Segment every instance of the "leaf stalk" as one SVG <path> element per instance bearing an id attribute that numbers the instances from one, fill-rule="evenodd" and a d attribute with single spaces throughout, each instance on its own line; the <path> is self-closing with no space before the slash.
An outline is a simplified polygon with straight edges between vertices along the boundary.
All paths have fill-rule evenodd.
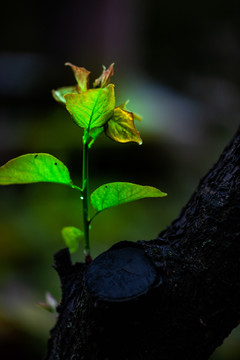
<path id="1" fill-rule="evenodd" d="M 89 218 L 89 183 L 88 162 L 88 154 L 90 137 L 88 129 L 85 129 L 83 139 L 83 158 L 82 179 L 82 190 L 83 210 L 83 214 L 84 236 L 84 247 L 85 261 L 90 263 L 91 259 L 90 251 L 89 236 L 89 227 L 90 223 Z"/>

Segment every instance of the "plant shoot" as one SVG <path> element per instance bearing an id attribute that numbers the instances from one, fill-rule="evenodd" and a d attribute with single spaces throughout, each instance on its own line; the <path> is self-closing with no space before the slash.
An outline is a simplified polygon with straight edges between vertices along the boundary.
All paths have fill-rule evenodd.
<path id="1" fill-rule="evenodd" d="M 90 243 L 90 225 L 95 217 L 105 209 L 125 203 L 148 197 L 162 197 L 167 195 L 158 189 L 150 186 L 144 186 L 126 182 L 114 182 L 100 186 L 90 194 L 89 189 L 89 152 L 98 137 L 103 134 L 115 141 L 121 143 L 135 142 L 141 146 L 142 140 L 139 133 L 135 127 L 134 120 L 140 120 L 139 116 L 126 109 L 127 101 L 120 105 L 116 106 L 114 85 L 110 83 L 113 72 L 113 63 L 107 70 L 104 66 L 101 76 L 93 82 L 93 87 L 89 89 L 89 82 L 90 72 L 82 67 L 78 67 L 70 63 L 65 63 L 72 69 L 77 85 L 52 90 L 52 94 L 55 100 L 64 105 L 78 127 L 83 128 L 82 145 L 82 177 L 80 186 L 73 184 L 68 169 L 62 162 L 52 155 L 43 153 L 31 154 L 26 154 L 13 159 L 0 167 L 0 185 L 22 184 L 42 182 L 48 182 L 62 184 L 77 190 L 82 202 L 82 228 L 69 226 L 62 229 L 62 235 L 71 253 L 77 251 L 80 239 L 83 238 L 84 246 L 85 262 L 91 262 Z"/>

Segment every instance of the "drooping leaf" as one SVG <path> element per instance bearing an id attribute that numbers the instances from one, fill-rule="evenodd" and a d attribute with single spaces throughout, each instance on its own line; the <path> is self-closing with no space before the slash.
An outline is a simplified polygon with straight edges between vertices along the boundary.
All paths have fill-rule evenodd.
<path id="1" fill-rule="evenodd" d="M 122 204 L 144 198 L 157 197 L 163 197 L 167 195 L 158 189 L 150 186 L 144 186 L 126 182 L 112 182 L 114 183 L 109 183 L 101 186 L 94 191 L 91 195 L 91 202 L 93 207 L 99 212 L 110 207 L 116 206 Z"/>
<path id="2" fill-rule="evenodd" d="M 72 182 L 70 178 L 69 172 L 66 166 L 59 160 L 53 156 L 48 154 L 40 153 L 35 154 L 26 154 L 13 159 L 9 161 L 4 165 L 0 167 L 0 185 L 22 184 L 42 182 L 46 182 L 59 183 L 71 186 Z"/>
<path id="3" fill-rule="evenodd" d="M 111 84 L 104 88 L 92 89 L 87 91 L 80 94 L 69 94 L 65 95 L 66 105 L 67 109 L 73 117 L 77 125 L 85 129 L 87 128 L 91 129 L 95 127 L 100 127 L 104 125 L 110 118 L 112 116 L 115 105 L 114 86 Z"/>
<path id="4" fill-rule="evenodd" d="M 68 62 L 65 63 L 66 66 L 70 66 L 72 69 L 76 80 L 78 85 L 78 92 L 82 92 L 87 91 L 90 73 L 89 71 L 82 67 L 78 67 Z"/>
<path id="5" fill-rule="evenodd" d="M 77 86 L 69 86 L 67 87 L 63 87 L 59 88 L 56 90 L 52 90 L 52 93 L 53 97 L 57 102 L 65 104 L 66 102 L 64 95 L 71 93 L 75 93 L 76 94 L 78 93 L 77 88 Z"/>
<path id="6" fill-rule="evenodd" d="M 69 249 L 70 253 L 74 253 L 77 251 L 79 244 L 79 239 L 85 234 L 81 230 L 75 227 L 71 226 L 67 227 L 64 227 L 62 230 L 62 235 L 66 245 Z"/>
<path id="7" fill-rule="evenodd" d="M 106 135 L 116 141 L 121 143 L 132 142 L 136 142 L 140 145 L 142 144 L 142 140 L 139 133 L 136 129 L 134 123 L 134 118 L 132 113 L 122 109 L 123 108 L 117 107 L 114 110 L 113 117 L 107 122 L 105 130 Z"/>
<path id="8" fill-rule="evenodd" d="M 114 72 L 113 68 L 114 64 L 113 62 L 109 67 L 107 70 L 105 66 L 103 66 L 103 71 L 100 77 L 95 80 L 93 84 L 93 87 L 100 87 L 102 88 L 108 85 L 110 81 L 110 78 L 113 76 Z"/>

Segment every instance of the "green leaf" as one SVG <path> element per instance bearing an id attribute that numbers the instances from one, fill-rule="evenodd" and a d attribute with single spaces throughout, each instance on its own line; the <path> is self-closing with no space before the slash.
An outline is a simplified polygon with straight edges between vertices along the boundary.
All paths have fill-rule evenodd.
<path id="1" fill-rule="evenodd" d="M 95 141 L 97 138 L 97 137 L 101 135 L 104 131 L 104 127 L 95 127 L 97 128 L 92 128 L 90 132 L 91 139 L 92 137 Z"/>
<path id="2" fill-rule="evenodd" d="M 104 126 L 100 127 L 94 128 L 92 128 L 89 133 L 91 138 L 92 138 L 89 144 L 88 143 L 88 148 L 90 149 L 96 140 L 104 131 Z"/>
<path id="3" fill-rule="evenodd" d="M 113 117 L 107 122 L 105 130 L 106 135 L 116 141 L 122 143 L 132 142 L 136 142 L 140 145 L 142 144 L 142 140 L 139 133 L 136 129 L 134 123 L 134 118 L 132 113 L 122 109 L 121 107 L 116 107 L 114 110 Z"/>
<path id="4" fill-rule="evenodd" d="M 74 253 L 77 251 L 79 243 L 79 239 L 84 235 L 84 232 L 77 228 L 72 226 L 68 226 L 70 227 L 64 227 L 62 230 L 62 235 L 66 245 L 69 249 L 70 253 Z"/>
<path id="5" fill-rule="evenodd" d="M 13 159 L 8 162 L 4 165 L 0 167 L 0 185 L 22 184 L 42 182 L 48 182 L 65 184 L 71 186 L 72 186 L 72 182 L 70 178 L 69 172 L 66 166 L 59 160 L 53 156 L 48 154 L 40 153 L 34 154 L 26 154 Z"/>
<path id="6" fill-rule="evenodd" d="M 93 140 L 96 140 L 104 131 L 104 127 L 102 126 L 98 128 L 92 128 L 90 131 L 90 135 Z"/>
<path id="7" fill-rule="evenodd" d="M 114 86 L 111 84 L 104 88 L 92 89 L 87 91 L 80 94 L 68 94 L 64 96 L 66 101 L 66 105 L 67 109 L 73 117 L 77 125 L 85 129 L 91 129 L 95 127 L 100 127 L 104 125 L 112 116 L 115 105 Z"/>
<path id="8" fill-rule="evenodd" d="M 113 183 L 109 183 L 101 186 L 94 191 L 91 195 L 91 202 L 93 207 L 99 212 L 110 207 L 116 206 L 125 203 L 148 197 L 163 197 L 168 194 L 162 192 L 158 189 L 150 186 L 144 186 L 131 183 L 123 182 L 115 182 Z"/>
<path id="9" fill-rule="evenodd" d="M 66 86 L 68 87 L 63 87 L 59 88 L 56 90 L 52 90 L 52 95 L 55 100 L 60 103 L 65 104 L 66 102 L 64 95 L 68 94 L 69 93 L 78 93 L 77 88 L 76 86 Z"/>

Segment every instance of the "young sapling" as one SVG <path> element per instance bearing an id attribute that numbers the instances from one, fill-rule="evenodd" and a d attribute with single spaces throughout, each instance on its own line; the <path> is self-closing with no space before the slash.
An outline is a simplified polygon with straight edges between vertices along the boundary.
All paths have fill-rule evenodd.
<path id="1" fill-rule="evenodd" d="M 134 120 L 140 120 L 139 116 L 126 109 L 127 101 L 120 105 L 115 106 L 115 97 L 114 86 L 110 81 L 113 74 L 113 63 L 107 70 L 104 66 L 101 76 L 94 81 L 93 87 L 89 89 L 89 80 L 90 72 L 82 67 L 78 67 L 70 63 L 64 64 L 70 66 L 76 79 L 76 85 L 52 90 L 52 94 L 55 100 L 64 105 L 76 124 L 83 129 L 82 144 L 83 148 L 82 155 L 82 178 L 81 187 L 73 184 L 67 167 L 55 157 L 47 153 L 27 154 L 15 158 L 0 167 L 0 185 L 22 184 L 42 182 L 48 182 L 66 185 L 78 191 L 82 202 L 83 210 L 83 229 L 73 226 L 63 227 L 62 235 L 71 253 L 78 249 L 79 239 L 84 238 L 84 248 L 85 260 L 88 264 L 91 260 L 89 235 L 90 225 L 95 217 L 105 209 L 125 203 L 148 197 L 163 197 L 167 194 L 154 187 L 144 186 L 126 182 L 114 182 L 102 185 L 89 194 L 89 152 L 97 138 L 104 133 L 110 138 L 119 143 L 135 142 L 141 146 L 142 140 L 134 124 Z M 94 214 L 90 216 L 90 206 L 95 210 Z"/>

